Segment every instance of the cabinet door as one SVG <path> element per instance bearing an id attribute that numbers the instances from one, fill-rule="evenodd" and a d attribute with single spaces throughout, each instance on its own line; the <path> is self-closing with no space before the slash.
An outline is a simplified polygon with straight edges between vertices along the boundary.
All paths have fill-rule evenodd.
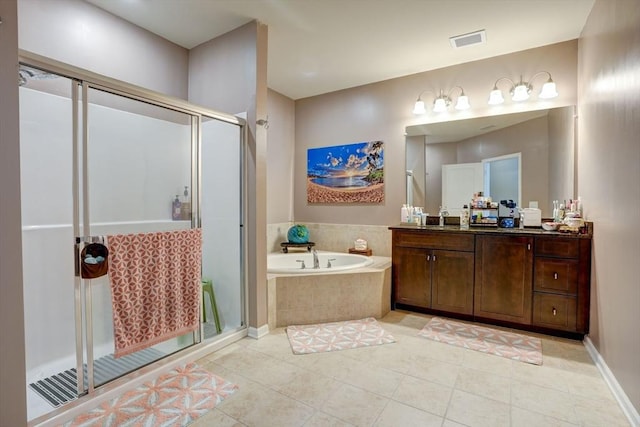
<path id="1" fill-rule="evenodd" d="M 432 253 L 431 263 L 432 271 L 432 309 L 464 314 L 473 314 L 473 308 L 474 252 L 467 252 L 434 250 Z"/>
<path id="2" fill-rule="evenodd" d="M 400 247 L 395 247 L 393 255 L 393 266 L 395 278 L 394 284 L 395 298 L 395 303 L 406 304 L 419 307 L 429 308 L 431 301 L 430 272 L 429 265 L 427 258 L 428 251 L 424 249 Z"/>
<path id="3" fill-rule="evenodd" d="M 533 239 L 529 237 L 515 236 L 495 236 L 483 235 L 476 238 L 476 265 L 474 315 L 480 317 L 513 322 L 521 324 L 531 324 L 532 312 L 532 301 Z"/>

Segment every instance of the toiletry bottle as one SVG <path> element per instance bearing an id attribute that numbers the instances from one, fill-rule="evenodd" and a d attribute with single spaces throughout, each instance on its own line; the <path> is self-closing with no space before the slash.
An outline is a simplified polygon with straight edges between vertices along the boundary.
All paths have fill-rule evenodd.
<path id="1" fill-rule="evenodd" d="M 467 230 L 469 229 L 469 217 L 470 213 L 467 205 L 465 204 L 461 212 L 460 219 L 460 229 Z"/>
<path id="2" fill-rule="evenodd" d="M 172 203 L 172 219 L 175 220 L 180 220 L 181 218 L 181 203 L 177 194 L 175 198 Z"/>
<path id="3" fill-rule="evenodd" d="M 583 206 L 582 201 L 580 196 L 578 196 L 577 205 L 577 211 L 580 218 L 583 218 Z"/>
<path id="4" fill-rule="evenodd" d="M 401 209 L 401 223 L 405 223 L 408 222 L 408 209 L 407 204 L 403 204 L 402 208 Z"/>
<path id="5" fill-rule="evenodd" d="M 188 186 L 185 186 L 184 189 L 183 195 L 183 199 L 181 203 L 181 219 L 184 220 L 190 220 L 191 218 L 191 203 L 189 195 Z"/>

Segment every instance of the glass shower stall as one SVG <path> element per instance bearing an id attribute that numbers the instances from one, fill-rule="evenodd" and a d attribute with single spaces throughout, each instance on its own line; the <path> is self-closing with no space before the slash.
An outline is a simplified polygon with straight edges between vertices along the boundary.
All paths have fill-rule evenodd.
<path id="1" fill-rule="evenodd" d="M 244 257 L 244 164 L 245 124 L 241 118 L 200 108 L 187 103 L 30 55 L 22 55 L 19 73 L 21 168 L 21 193 L 26 352 L 29 419 L 37 418 L 98 389 L 121 377 L 185 349 L 222 338 L 246 329 L 246 287 Z M 114 357 L 113 305 L 109 275 L 83 279 L 81 272 L 82 254 L 89 244 L 105 244 L 108 235 L 184 230 L 199 227 L 202 233 L 202 283 L 211 285 L 212 294 L 200 299 L 201 320 L 200 329 L 118 358 Z"/>

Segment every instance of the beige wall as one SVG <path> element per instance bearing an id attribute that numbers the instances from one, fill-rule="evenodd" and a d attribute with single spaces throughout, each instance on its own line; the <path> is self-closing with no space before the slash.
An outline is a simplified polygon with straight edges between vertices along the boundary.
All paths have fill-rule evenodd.
<path id="1" fill-rule="evenodd" d="M 639 413 L 640 408 L 640 220 L 640 93 L 640 3 L 636 0 L 596 0 L 580 39 L 579 52 L 578 155 L 578 188 L 584 202 L 585 215 L 595 223 L 593 252 L 590 338 Z"/>
<path id="2" fill-rule="evenodd" d="M 267 136 L 265 126 L 257 126 L 256 121 L 267 117 L 267 85 L 266 81 L 267 49 L 267 26 L 254 21 L 191 49 L 189 56 L 189 101 L 212 109 L 237 113 L 246 112 L 247 121 L 246 166 L 246 213 L 245 232 L 247 233 L 246 268 L 248 283 L 249 327 L 257 328 L 267 324 L 266 269 L 266 210 L 267 152 L 266 148 Z"/>
<path id="3" fill-rule="evenodd" d="M 322 95 L 296 101 L 296 136 L 294 204 L 295 221 L 353 224 L 396 224 L 399 220 L 399 211 L 405 199 L 405 127 L 421 123 L 490 115 L 511 112 L 571 105 L 576 104 L 577 40 L 562 43 L 454 66 Z M 385 203 L 378 205 L 308 205 L 306 200 L 306 157 L 308 148 L 337 145 L 369 140 L 383 140 L 385 144 Z M 506 76 L 517 80 L 521 73 L 525 79 L 542 70 L 550 71 L 561 95 L 549 101 L 532 101 L 515 105 L 507 101 L 503 106 L 488 106 L 486 102 L 489 93 L 497 79 Z M 454 112 L 417 118 L 411 112 L 418 94 L 424 90 L 447 90 L 456 85 L 461 85 L 470 99 L 473 108 L 460 114 Z M 533 82 L 538 89 L 545 80 Z"/>
<path id="4" fill-rule="evenodd" d="M 16 80 L 18 39 L 17 0 L 0 1 L 0 16 L 2 20 L 0 27 L 0 133 L 0 222 L 0 323 L 0 395 L 0 426 L 25 426 L 27 417 L 26 402 L 23 293 L 22 282 L 22 243 L 20 197 L 20 156 L 18 104 L 18 88 Z"/>
<path id="5" fill-rule="evenodd" d="M 19 0 L 18 4 L 19 22 L 19 48 L 78 67 L 165 94 L 183 99 L 187 99 L 187 68 L 188 54 L 187 50 L 90 4 L 79 0 Z"/>
<path id="6" fill-rule="evenodd" d="M 294 168 L 295 124 L 295 105 L 294 101 L 270 89 L 268 95 L 268 107 L 269 119 L 267 159 L 268 170 L 267 175 L 267 223 L 269 224 L 293 221 L 293 185 L 294 181 L 293 172 Z"/>

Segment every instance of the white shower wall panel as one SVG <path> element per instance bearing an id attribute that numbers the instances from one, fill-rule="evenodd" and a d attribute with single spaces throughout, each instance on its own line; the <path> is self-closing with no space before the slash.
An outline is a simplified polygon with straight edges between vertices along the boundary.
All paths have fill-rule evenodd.
<path id="1" fill-rule="evenodd" d="M 71 226 L 73 218 L 72 189 L 72 147 L 71 99 L 65 98 L 22 87 L 19 89 L 20 99 L 20 134 L 22 226 L 43 225 L 66 225 Z"/>
<path id="2" fill-rule="evenodd" d="M 171 219 L 171 203 L 176 194 L 182 197 L 186 185 L 191 195 L 191 126 L 183 124 L 176 123 L 96 105 L 90 105 L 88 116 L 89 130 L 88 161 L 91 222 L 104 223 L 161 220 Z"/>
<path id="3" fill-rule="evenodd" d="M 75 365 L 74 293 L 73 240 L 73 231 L 71 225 L 59 227 L 25 230 L 22 237 L 23 257 L 23 282 L 24 292 L 26 367 L 30 375 L 51 374 Z M 47 367 L 43 365 L 55 363 Z M 33 369 L 41 369 L 37 373 Z"/>

